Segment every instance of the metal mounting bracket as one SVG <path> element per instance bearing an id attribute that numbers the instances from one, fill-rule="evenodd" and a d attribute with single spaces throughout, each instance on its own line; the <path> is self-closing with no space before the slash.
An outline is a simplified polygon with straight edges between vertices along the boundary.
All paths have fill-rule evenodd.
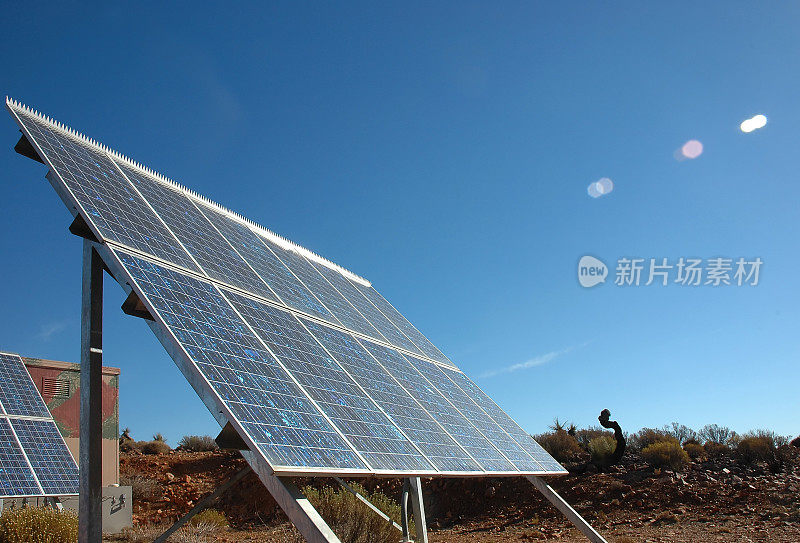
<path id="1" fill-rule="evenodd" d="M 215 439 L 215 441 L 221 449 L 245 450 L 249 450 L 248 446 L 238 433 L 228 421 Z"/>
<path id="2" fill-rule="evenodd" d="M 575 510 L 541 478 L 537 476 L 530 475 L 526 477 L 560 512 L 566 516 L 568 520 L 586 536 L 588 540 L 594 543 L 607 543 L 607 541 Z"/>
<path id="3" fill-rule="evenodd" d="M 14 148 L 15 151 L 19 154 L 26 157 L 41 163 L 44 164 L 44 162 L 39 156 L 34 147 L 23 133 Z"/>
<path id="4" fill-rule="evenodd" d="M 220 496 L 226 491 L 247 475 L 253 471 L 249 465 L 237 472 L 231 479 L 230 479 L 205 498 L 199 502 L 188 512 L 176 522 L 160 536 L 155 539 L 153 543 L 164 543 L 172 534 L 183 526 L 196 515 L 208 507 Z"/>
<path id="5" fill-rule="evenodd" d="M 99 241 L 81 215 L 79 213 L 70 225 L 69 230 L 72 234 L 95 243 L 99 243 Z"/>
<path id="6" fill-rule="evenodd" d="M 153 317 L 132 289 L 131 292 L 121 306 L 123 312 L 128 315 L 152 321 L 154 321 Z"/>

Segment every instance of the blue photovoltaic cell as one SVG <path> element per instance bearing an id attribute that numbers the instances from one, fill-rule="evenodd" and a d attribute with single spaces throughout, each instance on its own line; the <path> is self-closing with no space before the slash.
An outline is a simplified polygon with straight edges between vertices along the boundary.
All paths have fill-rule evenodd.
<path id="1" fill-rule="evenodd" d="M 374 470 L 433 471 L 433 467 L 392 422 L 336 362 L 326 352 L 295 316 L 288 312 L 224 290 L 225 295 L 275 355 L 352 445 Z"/>
<path id="2" fill-rule="evenodd" d="M 24 457 L 21 449 L 11 430 L 8 419 L 0 419 L 0 497 L 21 496 L 32 496 L 41 495 L 42 493 L 34 478 L 33 472 Z"/>
<path id="3" fill-rule="evenodd" d="M 176 348 L 173 336 L 187 356 L 176 360 L 209 405 L 224 404 L 227 416 L 275 469 L 283 473 L 373 471 L 512 474 L 517 473 L 564 473 L 563 468 L 374 289 L 324 265 L 301 250 L 288 250 L 254 227 L 174 186 L 10 101 L 6 103 L 53 172 L 48 178 L 73 212 L 77 211 L 90 224 L 136 282 L 135 288 L 159 322 L 159 335 L 172 354 Z M 9 415 L 0 413 L 0 437 L 10 433 L 12 441 L 0 444 L 0 485 L 25 487 L 25 474 L 9 417 L 26 416 L 20 427 L 33 454 L 45 469 L 43 484 L 60 492 L 72 483 L 69 473 L 50 463 L 65 451 L 51 451 L 37 442 L 33 430 L 53 430 L 52 421 L 31 422 L 30 417 L 52 418 L 29 378 L 10 371 L 7 359 L 0 358 L 0 403 Z M 41 494 L 41 488 L 27 489 L 30 495 Z M 28 469 L 35 488 L 37 474 Z M 3 472 L 13 476 L 3 483 Z"/>
<path id="4" fill-rule="evenodd" d="M 240 254 L 252 267 L 277 295 L 283 304 L 329 321 L 336 321 L 330 313 L 275 255 L 263 241 L 261 237 L 252 232 L 246 225 L 231 218 L 207 206 L 199 205 L 200 209 L 206 216 L 237 250 Z"/>
<path id="5" fill-rule="evenodd" d="M 343 469 L 368 469 L 359 458 L 253 334 L 229 304 L 212 285 L 119 251 L 115 251 L 122 264 L 134 279 L 159 316 L 230 411 L 257 444 L 261 452 L 273 466 Z"/>
<path id="6" fill-rule="evenodd" d="M 140 191 L 209 277 L 271 300 L 275 300 L 275 296 L 261 279 L 254 273 L 226 240 L 220 234 L 186 195 L 151 177 L 135 171 L 120 164 L 126 175 L 136 187 Z"/>
<path id="7" fill-rule="evenodd" d="M 51 418 L 51 415 L 34 384 L 20 356 L 15 354 L 0 353 L 0 402 L 8 415 L 43 417 Z"/>
<path id="8" fill-rule="evenodd" d="M 66 446 L 56 426 L 55 422 L 51 421 L 20 419 L 12 419 L 11 423 L 42 487 L 46 495 L 78 494 L 78 467 Z"/>
<path id="9" fill-rule="evenodd" d="M 85 218 L 93 223 L 104 238 L 150 254 L 193 271 L 198 269 L 179 244 L 120 173 L 108 157 L 85 145 L 20 109 L 14 109 L 19 117 L 67 187 L 89 215 Z"/>
<path id="10" fill-rule="evenodd" d="M 462 372 L 442 368 L 443 372 L 466 393 L 500 426 L 541 465 L 549 472 L 567 472 L 564 468 L 526 432 L 471 380 Z"/>
<path id="11" fill-rule="evenodd" d="M 513 465 L 486 439 L 466 417 L 448 402 L 446 398 L 429 383 L 398 351 L 366 341 L 361 343 L 378 361 L 441 425 L 478 463 L 485 471 L 504 472 L 517 471 Z"/>
<path id="12" fill-rule="evenodd" d="M 412 352 L 422 354 L 420 350 L 382 313 L 346 278 L 340 273 L 320 264 L 313 264 L 317 269 L 383 336 L 389 343 Z"/>
<path id="13" fill-rule="evenodd" d="M 439 471 L 483 471 L 480 467 L 412 397 L 352 336 L 344 332 L 319 324 L 307 319 L 301 320 L 316 338 L 350 375 L 421 450 Z"/>
<path id="14" fill-rule="evenodd" d="M 453 364 L 444 354 L 419 331 L 395 308 L 373 287 L 368 287 L 352 281 L 350 282 L 369 300 L 417 346 L 425 355 L 434 360 L 448 364 Z"/>
<path id="15" fill-rule="evenodd" d="M 359 313 L 347 301 L 339 292 L 334 289 L 316 269 L 316 268 L 301 255 L 295 252 L 283 249 L 269 240 L 262 237 L 273 251 L 302 282 L 327 308 L 345 327 L 377 339 L 384 340 L 386 339 Z"/>
<path id="16" fill-rule="evenodd" d="M 543 467 L 539 464 L 470 398 L 467 394 L 452 382 L 437 365 L 411 356 L 406 356 L 416 369 L 435 387 L 498 449 L 521 471 L 544 471 Z"/>

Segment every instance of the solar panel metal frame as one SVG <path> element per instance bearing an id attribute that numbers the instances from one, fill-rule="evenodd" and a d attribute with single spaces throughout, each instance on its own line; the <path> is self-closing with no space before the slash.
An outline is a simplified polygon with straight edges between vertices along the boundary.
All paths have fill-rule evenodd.
<path id="1" fill-rule="evenodd" d="M 20 108 L 44 122 L 48 122 L 66 134 L 107 157 L 114 163 L 121 162 L 155 179 L 184 191 L 202 211 L 203 205 L 210 206 L 234 217 L 255 233 L 281 246 L 286 243 L 305 252 L 299 254 L 300 258 L 307 258 L 308 253 L 321 260 L 307 259 L 312 268 L 321 264 L 338 271 L 348 280 L 370 287 L 370 283 L 362 278 L 220 206 L 172 182 L 98 143 L 72 131 L 26 107 L 7 99 L 7 107 L 26 137 L 49 168 L 47 178 L 74 217 L 83 217 L 92 233 L 100 242 L 92 244 L 112 275 L 129 295 L 133 290 L 157 321 L 147 321 L 151 329 L 221 426 L 231 423 L 254 452 L 258 450 L 255 443 L 202 374 L 197 371 L 188 354 L 155 309 L 145 294 L 111 249 L 117 247 L 131 254 L 212 285 L 219 291 L 220 285 L 278 308 L 342 331 L 360 340 L 366 340 L 396 351 L 402 355 L 410 355 L 442 367 L 459 371 L 457 367 L 416 352 L 409 352 L 402 346 L 327 321 L 294 308 L 285 306 L 234 286 L 144 252 L 117 241 L 104 238 L 86 210 L 77 199 L 16 113 L 14 107 Z M 456 475 L 462 476 L 551 475 L 563 474 L 567 471 L 458 472 L 383 470 L 339 469 L 302 467 L 294 468 L 278 468 L 269 464 L 270 470 L 277 475 L 298 476 L 309 476 L 330 474 L 356 476 L 372 475 L 397 476 L 431 476 Z M 149 208 L 181 246 L 180 241 L 147 200 L 143 197 Z M 265 458 L 254 453 L 246 453 L 250 463 L 261 463 Z M 380 309 L 364 295 L 364 301 L 381 313 Z M 190 260 L 195 260 L 187 250 Z M 389 323 L 394 324 L 385 314 Z M 320 273 L 323 280 L 328 280 Z"/>
<path id="2" fill-rule="evenodd" d="M 24 446 L 14 426 L 14 420 L 36 421 L 55 424 L 54 418 L 50 415 L 46 417 L 10 414 L 4 403 L 0 402 L 0 420 L 5 420 L 8 424 L 14 439 L 12 443 L 16 445 L 28 465 L 34 481 L 40 492 L 36 493 L 14 494 L 4 494 L 0 490 L 0 499 L 9 498 L 32 497 L 47 497 L 70 496 L 78 495 L 78 492 L 46 492 Z M 77 481 L 78 465 L 69 450 L 66 442 L 56 427 L 60 445 L 72 461 L 76 471 L 76 485 Z M 30 381 L 30 385 L 46 409 L 46 405 L 29 372 L 25 368 L 24 373 Z M 0 355 L 4 355 L 19 358 L 24 368 L 24 363 L 18 353 L 0 350 Z"/>

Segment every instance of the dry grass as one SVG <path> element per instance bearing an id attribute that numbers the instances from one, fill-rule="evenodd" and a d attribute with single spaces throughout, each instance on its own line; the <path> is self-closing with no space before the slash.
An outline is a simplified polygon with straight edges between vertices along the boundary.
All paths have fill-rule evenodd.
<path id="1" fill-rule="evenodd" d="M 70 511 L 59 511 L 49 507 L 23 507 L 4 510 L 0 518 L 0 543 L 72 543 L 77 542 L 78 534 L 78 522 L 77 515 Z"/>
<path id="2" fill-rule="evenodd" d="M 396 543 L 400 537 L 400 533 L 394 526 L 377 515 L 355 496 L 346 490 L 326 487 L 320 490 L 307 486 L 302 491 L 343 543 Z M 380 492 L 370 493 L 356 483 L 350 485 L 379 509 L 388 515 L 396 522 L 400 522 L 400 505 Z M 413 534 L 413 526 L 409 527 Z"/>
<path id="3" fill-rule="evenodd" d="M 160 496 L 162 491 L 160 485 L 156 480 L 139 475 L 134 475 L 130 476 L 120 476 L 120 486 L 130 486 L 132 489 L 132 496 L 134 500 L 144 499 L 152 501 Z"/>
<path id="4" fill-rule="evenodd" d="M 209 543 L 217 541 L 217 536 L 221 530 L 219 526 L 215 524 L 204 522 L 199 522 L 185 526 L 173 534 L 168 539 L 169 543 Z M 109 541 L 129 543 L 151 543 L 168 529 L 170 525 L 159 525 L 157 526 L 140 526 L 126 529 L 122 533 L 107 537 L 105 540 Z"/>

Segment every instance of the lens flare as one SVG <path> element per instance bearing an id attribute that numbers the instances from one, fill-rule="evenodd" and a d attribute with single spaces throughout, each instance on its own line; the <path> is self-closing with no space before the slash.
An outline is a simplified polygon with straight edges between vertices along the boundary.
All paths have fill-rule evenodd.
<path id="1" fill-rule="evenodd" d="M 764 127 L 767 123 L 767 116 L 760 114 L 747 119 L 740 124 L 740 128 L 742 132 L 747 133 L 753 132 L 753 131 Z"/>
<path id="2" fill-rule="evenodd" d="M 590 184 L 587 189 L 588 194 L 593 198 L 598 198 L 612 192 L 614 188 L 614 184 L 611 179 L 607 178 L 602 178 L 597 181 Z"/>
<path id="3" fill-rule="evenodd" d="M 682 146 L 681 151 L 683 156 L 690 159 L 694 159 L 698 157 L 702 154 L 703 150 L 703 146 L 701 142 L 697 140 L 689 140 Z"/>

